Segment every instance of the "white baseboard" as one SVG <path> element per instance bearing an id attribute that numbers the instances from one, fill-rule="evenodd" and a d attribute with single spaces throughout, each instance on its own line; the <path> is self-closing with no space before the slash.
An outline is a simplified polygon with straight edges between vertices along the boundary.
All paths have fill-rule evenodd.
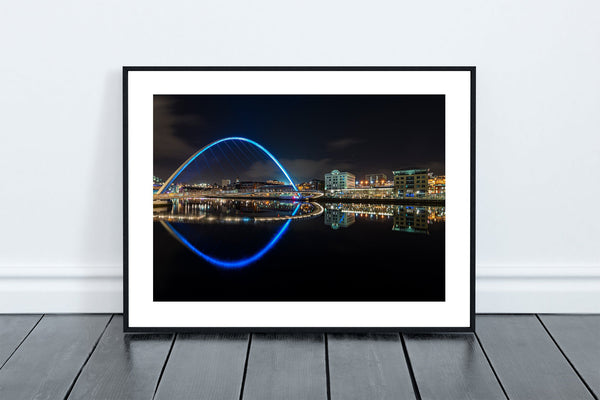
<path id="1" fill-rule="evenodd" d="M 481 313 L 600 313 L 600 266 L 575 267 L 571 266 L 537 266 L 519 267 L 507 266 L 497 267 L 479 266 L 477 270 L 476 293 L 476 312 Z"/>
<path id="2" fill-rule="evenodd" d="M 476 312 L 481 313 L 600 313 L 600 266 L 582 267 L 514 267 L 510 266 L 498 267 L 480 266 L 477 271 L 476 294 Z M 0 313 L 122 313 L 122 267 L 63 267 L 45 266 L 43 267 L 0 267 Z"/>
<path id="3" fill-rule="evenodd" d="M 0 313 L 119 313 L 123 311 L 122 267 L 63 267 L 45 266 L 43 267 L 0 267 Z"/>

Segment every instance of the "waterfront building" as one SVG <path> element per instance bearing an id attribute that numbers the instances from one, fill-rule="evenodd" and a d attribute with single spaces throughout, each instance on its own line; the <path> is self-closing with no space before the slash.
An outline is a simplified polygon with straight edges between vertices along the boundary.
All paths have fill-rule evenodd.
<path id="1" fill-rule="evenodd" d="M 207 189 L 211 189 L 212 187 L 210 184 L 206 183 L 195 183 L 193 184 L 183 184 L 179 185 L 180 187 L 180 192 L 190 193 L 191 192 L 202 191 Z"/>
<path id="2" fill-rule="evenodd" d="M 324 180 L 316 179 L 314 179 L 309 181 L 301 183 L 302 184 L 298 185 L 298 189 L 306 191 L 311 190 L 324 190 L 325 184 Z"/>
<path id="3" fill-rule="evenodd" d="M 155 193 L 161 188 L 164 183 L 164 181 L 158 177 L 154 176 L 153 177 L 153 193 Z"/>
<path id="4" fill-rule="evenodd" d="M 256 189 L 259 187 L 266 185 L 266 182 L 246 181 L 239 181 L 239 179 L 236 179 L 236 181 L 235 186 L 234 184 L 235 189 L 242 191 L 251 191 Z"/>
<path id="5" fill-rule="evenodd" d="M 267 180 L 266 184 L 269 185 L 285 185 L 285 183 L 281 181 L 277 180 Z"/>
<path id="6" fill-rule="evenodd" d="M 424 197 L 428 192 L 428 169 L 406 169 L 404 170 L 393 171 L 394 179 L 394 192 L 398 198 L 415 197 Z"/>
<path id="7" fill-rule="evenodd" d="M 384 186 L 387 181 L 387 178 L 386 174 L 381 173 L 378 173 L 374 174 L 366 174 L 365 177 L 366 185 L 373 186 Z"/>
<path id="8" fill-rule="evenodd" d="M 389 188 L 383 187 L 378 188 L 364 187 L 359 188 L 347 189 L 333 189 L 326 195 L 330 197 L 352 199 L 388 199 L 395 198 L 394 194 L 394 189 L 390 187 Z"/>
<path id="9" fill-rule="evenodd" d="M 221 182 L 221 187 L 225 188 L 226 187 L 230 185 L 231 184 L 231 180 L 227 179 L 223 179 Z"/>
<path id="10" fill-rule="evenodd" d="M 270 184 L 264 185 L 257 187 L 255 191 L 258 192 L 264 193 L 281 192 L 288 192 L 292 193 L 296 191 L 295 190 L 292 185 L 286 185 L 282 183 L 281 185 L 274 185 Z"/>
<path id="11" fill-rule="evenodd" d="M 428 181 L 429 191 L 428 189 L 429 194 L 437 194 L 435 195 L 445 194 L 445 176 L 430 176 Z"/>
<path id="12" fill-rule="evenodd" d="M 355 175 L 348 172 L 341 172 L 338 170 L 334 170 L 330 173 L 325 173 L 325 190 L 346 189 L 351 188 L 355 188 Z"/>

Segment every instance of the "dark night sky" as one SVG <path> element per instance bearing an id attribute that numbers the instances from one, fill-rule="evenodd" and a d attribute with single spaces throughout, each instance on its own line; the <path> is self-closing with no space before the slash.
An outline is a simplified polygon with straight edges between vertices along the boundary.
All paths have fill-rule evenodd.
<path id="1" fill-rule="evenodd" d="M 154 100 L 154 174 L 165 179 L 194 152 L 212 141 L 230 136 L 242 136 L 257 141 L 275 155 L 297 183 L 314 178 L 323 179 L 323 174 L 334 169 L 351 172 L 362 180 L 365 174 L 383 172 L 390 177 L 392 170 L 414 167 L 429 168 L 436 174 L 445 174 L 445 100 L 443 95 L 348 95 L 302 96 L 288 95 L 209 95 L 179 96 L 155 95 Z M 223 179 L 234 179 L 236 173 L 244 180 L 263 180 L 282 177 L 271 163 L 249 159 L 240 167 L 244 172 L 229 172 L 228 165 L 203 169 L 199 173 L 203 182 L 219 182 Z M 235 151 L 235 145 L 213 150 L 225 151 L 221 160 L 244 160 L 227 152 Z"/>

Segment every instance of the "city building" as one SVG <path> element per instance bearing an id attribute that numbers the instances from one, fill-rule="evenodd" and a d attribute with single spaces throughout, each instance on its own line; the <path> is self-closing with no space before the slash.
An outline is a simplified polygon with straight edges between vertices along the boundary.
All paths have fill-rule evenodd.
<path id="1" fill-rule="evenodd" d="M 324 190 L 325 185 L 325 181 L 323 180 L 318 179 L 314 179 L 309 181 L 301 183 L 298 187 L 299 190 L 305 190 L 303 191 L 314 190 L 319 191 Z"/>
<path id="2" fill-rule="evenodd" d="M 430 176 L 428 181 L 429 191 L 428 189 L 429 194 L 433 194 L 438 195 L 445 194 L 445 176 Z"/>
<path id="3" fill-rule="evenodd" d="M 207 183 L 196 183 L 192 184 L 182 184 L 182 188 L 186 191 L 203 190 L 207 189 L 211 189 L 213 187 L 209 184 Z"/>
<path id="4" fill-rule="evenodd" d="M 268 185 L 263 185 L 256 188 L 255 191 L 258 192 L 264 193 L 283 192 L 294 192 L 295 190 L 292 185 L 287 185 L 283 184 L 279 185 L 266 184 Z"/>
<path id="5" fill-rule="evenodd" d="M 391 199 L 396 197 L 394 194 L 394 189 L 390 187 L 389 188 L 381 187 L 377 188 L 365 187 L 359 187 L 361 188 L 345 189 L 332 189 L 329 193 L 325 194 L 329 197 L 352 199 Z"/>
<path id="6" fill-rule="evenodd" d="M 235 189 L 243 191 L 251 191 L 256 189 L 262 186 L 266 185 L 266 182 L 246 181 L 239 181 L 239 179 L 236 179 L 234 186 Z"/>
<path id="7" fill-rule="evenodd" d="M 161 178 L 154 176 L 153 177 L 153 192 L 155 193 L 161 188 L 164 183 L 164 182 Z"/>
<path id="8" fill-rule="evenodd" d="M 325 190 L 346 189 L 351 188 L 355 188 L 355 175 L 348 172 L 341 172 L 338 170 L 334 170 L 330 173 L 325 173 Z"/>
<path id="9" fill-rule="evenodd" d="M 268 180 L 267 179 L 266 184 L 271 185 L 285 185 L 285 183 L 281 181 L 277 180 Z"/>
<path id="10" fill-rule="evenodd" d="M 424 197 L 428 192 L 428 169 L 406 169 L 404 170 L 393 171 L 394 179 L 394 186 L 393 186 L 395 195 L 399 198 L 414 197 Z"/>
<path id="11" fill-rule="evenodd" d="M 383 186 L 387 183 L 387 178 L 386 174 L 381 173 L 378 173 L 374 174 L 366 174 L 365 177 L 365 185 L 372 186 Z"/>
<path id="12" fill-rule="evenodd" d="M 230 185 L 231 184 L 231 180 L 227 179 L 223 179 L 221 182 L 221 186 L 224 188 Z"/>

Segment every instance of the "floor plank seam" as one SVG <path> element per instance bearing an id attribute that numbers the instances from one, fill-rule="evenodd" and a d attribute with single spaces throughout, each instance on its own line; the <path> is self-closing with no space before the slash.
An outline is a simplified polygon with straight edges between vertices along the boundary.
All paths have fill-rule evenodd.
<path id="1" fill-rule="evenodd" d="M 0 371 L 12 357 L 21 346 L 34 330 L 45 315 L 46 314 L 42 314 L 38 320 L 29 331 L 25 336 L 11 353 L 5 361 L 0 367 Z"/>
<path id="2" fill-rule="evenodd" d="M 64 400 L 68 399 L 83 370 L 87 364 L 89 360 L 97 348 L 100 341 L 114 317 L 113 313 L 95 342 L 91 350 L 81 366 L 78 371 L 75 377 L 71 383 L 64 397 Z"/>
<path id="3" fill-rule="evenodd" d="M 414 372 L 412 365 L 403 334 L 399 332 L 399 335 L 405 358 L 405 361 L 407 365 L 409 374 L 413 388 L 414 393 L 417 400 L 422 400 Z"/>
<path id="4" fill-rule="evenodd" d="M 510 399 L 492 363 L 477 333 L 473 332 L 474 335 L 491 369 L 499 385 L 502 390 L 504 395 L 507 400 L 511 400 Z"/>
<path id="5" fill-rule="evenodd" d="M 546 326 L 541 319 L 537 313 L 535 316 L 553 342 L 557 348 L 576 374 L 595 400 L 598 400 L 598 397 L 596 396 L 591 388 L 582 376 L 568 357 L 564 352 L 549 330 Z"/>
<path id="6" fill-rule="evenodd" d="M 170 357 L 176 340 L 178 334 L 174 333 L 172 338 L 170 347 L 162 367 L 156 384 L 152 398 L 152 400 L 154 400 L 158 391 L 162 378 L 167 366 Z"/>
<path id="7" fill-rule="evenodd" d="M 331 395 L 330 374 L 329 352 L 328 339 L 329 334 L 325 333 L 324 334 L 325 351 L 326 383 L 326 388 L 327 400 L 331 400 Z"/>
<path id="8" fill-rule="evenodd" d="M 251 349 L 252 338 L 253 334 L 249 333 L 247 349 L 242 377 L 242 379 L 240 391 L 239 400 L 242 400 L 244 393 L 244 391 L 246 379 L 248 367 L 249 358 Z"/>

